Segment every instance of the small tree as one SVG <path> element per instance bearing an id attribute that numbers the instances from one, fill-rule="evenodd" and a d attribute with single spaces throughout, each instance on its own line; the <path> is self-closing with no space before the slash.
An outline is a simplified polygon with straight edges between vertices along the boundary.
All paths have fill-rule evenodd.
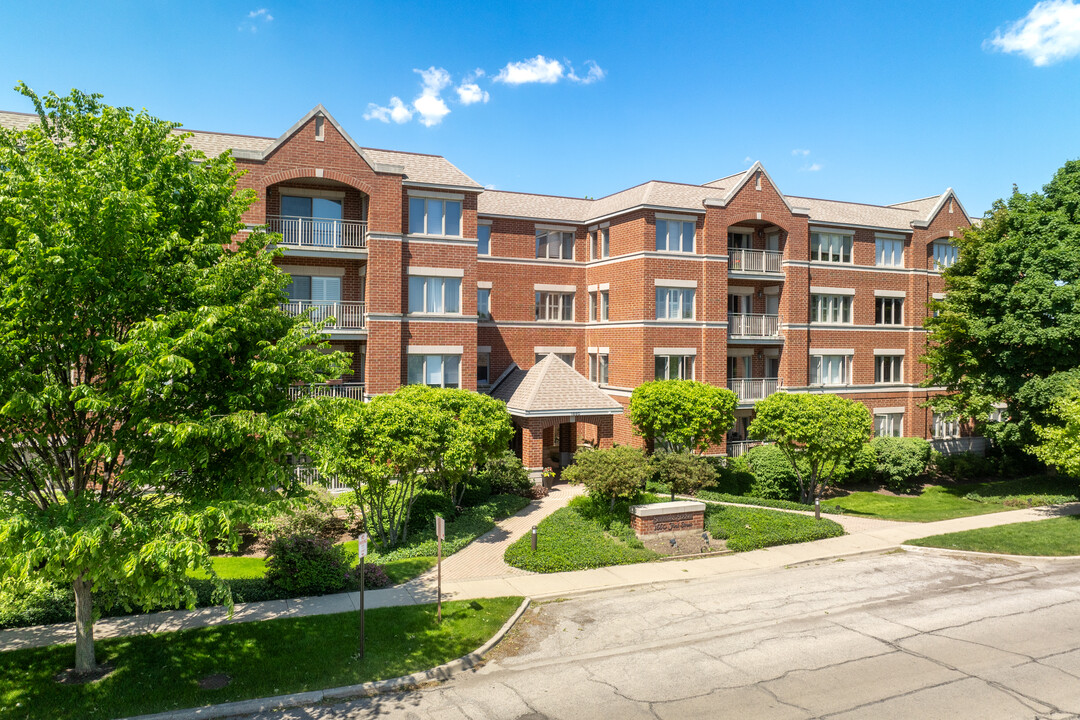
<path id="1" fill-rule="evenodd" d="M 738 402 L 737 396 L 731 391 L 704 383 L 688 380 L 664 380 L 647 382 L 634 389 L 630 404 L 630 419 L 637 434 L 653 442 L 664 442 L 670 449 L 703 452 L 711 445 L 718 445 L 723 442 L 725 434 L 734 424 L 734 412 Z"/>
<path id="2" fill-rule="evenodd" d="M 1057 467 L 1059 471 L 1075 478 L 1080 476 L 1080 388 L 1074 388 L 1071 392 L 1054 402 L 1051 413 L 1055 416 L 1059 425 L 1035 425 L 1034 429 L 1040 443 L 1029 448 L 1038 458 L 1049 465 Z"/>
<path id="3" fill-rule="evenodd" d="M 774 441 L 784 454 L 796 474 L 800 490 L 800 503 L 811 504 L 832 479 L 837 468 L 844 460 L 857 454 L 870 436 L 872 429 L 872 418 L 866 406 L 856 401 L 844 399 L 832 394 L 794 394 L 779 392 L 757 403 L 755 407 L 756 416 L 748 430 L 753 439 Z"/>
<path id="4" fill-rule="evenodd" d="M 563 478 L 573 484 L 582 483 L 587 487 L 590 495 L 610 499 L 610 508 L 614 509 L 615 501 L 620 498 L 631 499 L 639 492 L 651 473 L 649 462 L 641 450 L 628 446 L 617 446 L 611 449 L 584 449 L 575 453 L 573 465 L 563 471 Z"/>
<path id="5" fill-rule="evenodd" d="M 670 486 L 671 499 L 674 500 L 676 494 L 688 494 L 692 495 L 705 486 L 715 482 L 716 472 L 712 465 L 705 459 L 686 450 L 674 453 L 658 453 L 654 455 L 652 461 L 661 482 L 666 483 Z"/>

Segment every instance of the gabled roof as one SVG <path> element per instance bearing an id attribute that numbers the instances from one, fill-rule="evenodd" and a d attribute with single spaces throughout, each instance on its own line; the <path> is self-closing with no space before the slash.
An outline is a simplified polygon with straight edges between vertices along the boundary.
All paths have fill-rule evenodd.
<path id="1" fill-rule="evenodd" d="M 622 413 L 622 406 L 552 353 L 548 355 L 526 372 L 515 365 L 502 375 L 490 392 L 491 396 L 504 401 L 511 415 L 517 417 L 542 417 L 580 415 L 613 415 Z"/>
<path id="2" fill-rule="evenodd" d="M 755 161 L 751 167 L 746 170 L 738 180 L 733 183 L 722 198 L 716 199 L 710 199 L 709 205 L 716 205 L 724 208 L 758 172 L 762 173 L 767 179 L 772 188 L 776 191 L 790 213 L 795 214 L 799 213 L 804 208 L 794 209 L 787 198 L 779 193 L 778 187 L 759 160 Z M 733 180 L 735 176 L 731 176 L 716 182 Z M 718 189 L 723 189 L 714 185 Z"/>

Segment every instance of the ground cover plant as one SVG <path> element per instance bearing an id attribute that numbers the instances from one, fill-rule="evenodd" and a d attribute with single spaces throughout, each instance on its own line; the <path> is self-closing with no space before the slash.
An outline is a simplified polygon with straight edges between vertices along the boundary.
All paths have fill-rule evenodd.
<path id="1" fill-rule="evenodd" d="M 629 505 L 656 502 L 661 500 L 654 495 L 640 494 L 632 499 L 616 501 L 613 507 L 606 498 L 584 496 L 573 499 L 568 506 L 557 511 L 538 524 L 537 552 L 531 550 L 531 533 L 521 537 L 506 550 L 504 559 L 511 566 L 542 573 L 559 572 L 649 561 L 658 558 L 658 554 L 645 548 L 629 526 Z"/>
<path id="2" fill-rule="evenodd" d="M 1044 505 L 1049 505 L 1077 500 L 1076 480 L 1037 476 L 1031 478 L 960 485 L 927 487 L 917 496 L 894 496 L 868 492 L 857 492 L 823 503 L 823 507 L 838 508 L 847 513 L 901 521 L 928 522 Z"/>
<path id="3" fill-rule="evenodd" d="M 953 533 L 941 534 L 909 541 L 910 545 L 992 553 L 1040 556 L 1080 556 L 1080 516 L 1069 516 L 1037 521 L 1018 523 Z"/>
<path id="4" fill-rule="evenodd" d="M 71 665 L 71 645 L 0 652 L 0 718 L 7 720 L 100 720 L 238 700 L 313 690 L 401 676 L 438 665 L 473 651 L 489 639 L 521 604 L 519 597 L 444 602 L 442 625 L 436 622 L 434 605 L 393 607 L 367 610 L 365 658 L 359 660 L 359 616 L 357 612 L 234 624 L 178 632 L 99 640 L 98 659 L 115 669 L 100 681 L 84 684 L 58 684 L 53 677 Z M 199 680 L 214 674 L 228 675 L 229 683 L 221 689 L 200 689 Z"/>
<path id="5" fill-rule="evenodd" d="M 691 496 L 697 499 L 708 501 L 748 505 L 785 510 L 806 511 L 814 511 L 814 505 L 806 505 L 793 501 L 757 497 L 717 491 L 714 485 L 697 491 Z M 670 488 L 668 484 L 656 481 L 648 481 L 647 490 L 659 494 L 670 493 Z M 824 505 L 820 508 L 822 513 L 837 514 L 843 514 L 843 508 Z"/>
<path id="6" fill-rule="evenodd" d="M 706 511 L 706 527 L 713 537 L 726 540 L 728 549 L 738 552 L 779 545 L 805 542 L 844 535 L 843 528 L 837 523 L 826 518 L 816 519 L 812 516 L 766 509 L 736 507 L 724 505 L 708 505 Z"/>

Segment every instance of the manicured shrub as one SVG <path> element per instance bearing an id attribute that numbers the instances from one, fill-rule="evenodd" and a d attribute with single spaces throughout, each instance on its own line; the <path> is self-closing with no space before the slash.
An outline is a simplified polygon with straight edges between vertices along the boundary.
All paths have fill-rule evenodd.
<path id="1" fill-rule="evenodd" d="M 363 580 L 365 589 L 377 589 L 390 586 L 392 582 L 388 576 L 383 566 L 379 564 L 373 563 L 365 562 L 364 567 Z M 346 585 L 348 589 L 359 589 L 360 581 L 360 569 L 358 565 L 349 571 Z"/>
<path id="2" fill-rule="evenodd" d="M 833 476 L 832 482 L 837 485 L 849 485 L 869 482 L 873 480 L 877 461 L 877 454 L 870 443 L 865 443 L 858 453 L 844 459 L 838 464 Z"/>
<path id="3" fill-rule="evenodd" d="M 511 451 L 507 450 L 500 455 L 487 461 L 477 475 L 490 481 L 491 494 L 517 494 L 526 496 L 534 485 L 529 476 L 521 460 Z"/>
<path id="4" fill-rule="evenodd" d="M 492 486 L 490 480 L 483 476 L 476 476 L 468 480 L 462 493 L 461 500 L 461 505 L 465 507 L 472 507 L 486 502 L 492 494 Z"/>
<path id="5" fill-rule="evenodd" d="M 986 478 L 994 475 L 994 463 L 983 456 L 969 452 L 964 452 L 948 454 L 932 451 L 931 456 L 931 468 L 935 473 L 952 479 L 956 481 L 967 481 Z"/>
<path id="6" fill-rule="evenodd" d="M 44 581 L 30 580 L 26 582 L 5 584 L 0 591 L 0 629 L 67 622 L 74 620 L 74 595 L 70 586 L 66 587 Z"/>
<path id="7" fill-rule="evenodd" d="M 834 521 L 826 519 L 816 520 L 812 516 L 778 511 L 713 505 L 708 507 L 706 515 L 706 524 L 712 537 L 726 539 L 728 549 L 738 552 L 785 544 L 804 542 L 843 535 L 843 528 Z"/>
<path id="8" fill-rule="evenodd" d="M 270 546 L 266 564 L 266 578 L 269 583 L 287 592 L 297 595 L 316 595 L 344 591 L 349 581 L 350 560 L 344 547 L 332 544 L 329 540 L 308 536 L 290 536 L 275 539 Z"/>
<path id="9" fill-rule="evenodd" d="M 308 495 L 298 502 L 297 506 L 270 519 L 260 522 L 253 528 L 261 537 L 271 540 L 281 537 L 296 536 L 320 536 L 337 538 L 344 530 L 344 522 L 334 514 L 335 500 L 326 489 L 319 486 L 315 486 L 309 489 Z"/>
<path id="10" fill-rule="evenodd" d="M 791 465 L 780 449 L 774 445 L 762 445 L 750 449 L 746 454 L 746 465 L 754 479 L 747 493 L 748 495 L 761 498 L 793 501 L 799 498 L 799 486 L 797 477 Z"/>
<path id="11" fill-rule="evenodd" d="M 629 499 L 638 493 L 652 473 L 652 469 L 647 458 L 641 450 L 628 446 L 617 446 L 610 449 L 601 450 L 585 449 L 574 454 L 574 464 L 562 472 L 563 479 L 573 484 L 582 483 L 588 488 L 589 493 L 608 500 L 613 508 L 617 499 Z"/>
<path id="12" fill-rule="evenodd" d="M 891 489 L 896 490 L 908 489 L 913 486 L 917 478 L 925 471 L 930 460 L 930 445 L 928 441 L 918 438 L 879 437 L 870 442 L 876 456 L 875 469 L 875 478 Z"/>
<path id="13" fill-rule="evenodd" d="M 672 500 L 678 494 L 687 494 L 692 495 L 705 486 L 713 484 L 716 478 L 716 472 L 710 463 L 700 456 L 684 450 L 679 452 L 654 454 L 652 461 L 658 481 L 669 485 Z"/>
<path id="14" fill-rule="evenodd" d="M 743 458 L 728 459 L 717 456 L 710 456 L 705 459 L 714 469 L 716 476 L 712 483 L 708 484 L 705 489 L 714 492 L 736 495 L 746 495 L 753 484 L 754 478 L 747 468 Z M 741 464 L 736 461 L 743 460 Z"/>
<path id="15" fill-rule="evenodd" d="M 418 490 L 409 517 L 410 534 L 434 527 L 435 522 L 434 517 L 438 515 L 449 521 L 456 517 L 456 509 L 449 497 L 443 492 L 432 490 Z"/>

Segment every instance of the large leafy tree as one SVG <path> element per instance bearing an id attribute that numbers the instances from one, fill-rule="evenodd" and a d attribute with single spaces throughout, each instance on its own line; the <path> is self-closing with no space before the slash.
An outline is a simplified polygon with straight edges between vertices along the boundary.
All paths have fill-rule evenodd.
<path id="1" fill-rule="evenodd" d="M 346 364 L 342 354 L 322 354 L 316 326 L 279 311 L 288 278 L 275 269 L 264 236 L 254 236 L 234 250 L 228 248 L 252 196 L 236 192 L 234 162 L 227 156 L 208 158 L 190 148 L 173 123 L 103 104 L 98 95 L 39 96 L 19 85 L 38 110 L 38 122 L 23 132 L 0 129 L 0 448 L 0 571 L 18 577 L 35 576 L 71 585 L 76 601 L 76 672 L 96 669 L 93 639 L 96 595 L 142 606 L 193 604 L 194 594 L 184 577 L 189 568 L 211 569 L 207 543 L 212 540 L 236 541 L 234 526 L 280 495 L 268 489 L 292 484 L 281 461 L 300 450 L 314 401 L 290 402 L 288 385 L 339 376 Z"/>
<path id="2" fill-rule="evenodd" d="M 755 417 L 747 431 L 753 439 L 773 441 L 784 454 L 796 475 L 800 490 L 800 502 L 808 504 L 814 501 L 846 459 L 855 457 L 870 438 L 873 424 L 869 410 L 861 403 L 831 394 L 796 394 L 780 392 L 759 401 L 755 406 Z"/>
<path id="3" fill-rule="evenodd" d="M 1034 455 L 1047 464 L 1056 466 L 1059 470 L 1073 477 L 1080 478 L 1080 387 L 1074 386 L 1070 391 L 1057 398 L 1053 403 L 1049 414 L 1058 422 L 1046 425 L 1037 424 L 1033 426 L 1038 442 L 1030 448 Z"/>
<path id="4" fill-rule="evenodd" d="M 725 434 L 734 424 L 734 412 L 738 401 L 736 395 L 727 389 L 692 380 L 662 380 L 644 383 L 633 390 L 630 405 L 630 418 L 636 433 L 651 441 L 663 441 L 670 449 L 703 452 L 711 445 L 718 445 L 723 442 Z"/>
<path id="5" fill-rule="evenodd" d="M 1020 432 L 1019 443 L 1034 441 L 1033 426 L 1053 419 L 1048 415 L 1056 399 L 1072 384 L 1054 377 L 1080 367 L 1080 161 L 1067 162 L 1041 191 L 1025 195 L 1015 190 L 1008 201 L 998 200 L 982 222 L 964 231 L 955 241 L 960 254 L 955 264 L 943 272 L 947 291 L 945 299 L 932 304 L 938 316 L 926 320 L 930 343 L 925 359 L 929 367 L 928 384 L 945 387 L 949 393 L 934 400 L 935 407 L 960 416 L 984 418 L 994 403 L 1005 403 Z"/>

